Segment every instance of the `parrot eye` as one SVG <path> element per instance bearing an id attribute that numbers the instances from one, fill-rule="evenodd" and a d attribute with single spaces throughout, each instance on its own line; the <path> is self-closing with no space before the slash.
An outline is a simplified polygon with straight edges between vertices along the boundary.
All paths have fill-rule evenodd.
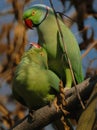
<path id="1" fill-rule="evenodd" d="M 33 17 L 36 13 L 36 11 L 32 11 L 32 15 Z"/>
<path id="2" fill-rule="evenodd" d="M 25 19 L 24 21 L 27 27 L 31 29 L 32 29 L 33 25 L 32 21 L 29 19 Z"/>

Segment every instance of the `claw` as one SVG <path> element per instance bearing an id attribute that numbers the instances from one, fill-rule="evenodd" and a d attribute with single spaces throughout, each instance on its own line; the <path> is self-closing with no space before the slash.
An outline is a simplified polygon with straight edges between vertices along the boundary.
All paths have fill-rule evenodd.
<path id="1" fill-rule="evenodd" d="M 65 92 L 69 90 L 70 89 L 66 86 L 64 89 L 64 93 L 67 93 Z"/>
<path id="2" fill-rule="evenodd" d="M 63 107 L 67 105 L 67 103 L 65 99 L 65 96 L 63 83 L 61 80 L 59 85 L 60 91 L 60 103 L 59 107 L 60 109 L 63 113 L 65 115 L 69 114 L 69 112 L 65 110 L 64 109 Z"/>
<path id="3" fill-rule="evenodd" d="M 63 83 L 61 80 L 59 86 L 60 92 L 60 96 L 62 105 L 65 106 L 67 105 L 67 103 L 65 99 L 65 96 Z"/>
<path id="4" fill-rule="evenodd" d="M 61 103 L 59 107 L 62 112 L 65 116 L 69 114 L 70 114 L 67 110 L 63 109 L 63 107 Z"/>
<path id="5" fill-rule="evenodd" d="M 59 107 L 57 103 L 58 101 L 57 97 L 56 97 L 53 102 L 53 103 L 55 107 L 57 112 L 58 112 L 60 108 Z"/>
<path id="6" fill-rule="evenodd" d="M 65 96 L 63 82 L 61 80 L 59 86 L 60 93 L 59 98 L 57 96 L 54 100 L 53 103 L 57 111 L 57 113 L 60 109 L 62 111 L 64 115 L 66 115 L 70 113 L 62 108 L 67 105 L 67 103 L 65 99 Z M 59 100 L 59 104 L 58 102 Z"/>
<path id="7" fill-rule="evenodd" d="M 67 123 L 67 122 L 64 117 L 63 115 L 61 118 L 61 120 L 64 125 L 64 129 L 66 130 L 70 130 L 70 128 Z"/>

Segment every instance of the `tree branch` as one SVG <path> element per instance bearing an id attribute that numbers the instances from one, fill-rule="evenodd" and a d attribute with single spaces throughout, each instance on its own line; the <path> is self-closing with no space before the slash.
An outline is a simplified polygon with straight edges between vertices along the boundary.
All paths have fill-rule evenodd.
<path id="1" fill-rule="evenodd" d="M 42 128 L 50 123 L 54 120 L 62 116 L 62 112 L 60 110 L 57 112 L 55 107 L 53 104 L 50 108 L 50 106 L 46 106 L 42 108 L 39 109 L 33 113 L 34 120 L 32 121 L 29 115 L 28 115 L 22 120 L 15 125 L 11 130 L 38 130 Z M 94 77 L 90 79 L 91 78 L 89 78 L 82 82 L 81 84 L 77 85 L 77 87 L 79 91 L 79 93 L 80 93 L 83 100 L 83 101 L 89 98 L 90 95 L 95 84 L 96 82 L 97 84 L 97 76 Z M 79 101 L 77 96 L 75 92 L 75 88 L 74 87 L 72 88 L 66 92 L 66 98 L 67 104 L 65 108 L 64 109 L 70 112 L 70 116 L 71 115 L 73 110 L 77 111 L 74 109 L 79 103 Z"/>
<path id="2" fill-rule="evenodd" d="M 0 12 L 0 16 L 9 15 L 10 14 L 14 14 L 14 10 L 12 9 L 10 10 Z"/>

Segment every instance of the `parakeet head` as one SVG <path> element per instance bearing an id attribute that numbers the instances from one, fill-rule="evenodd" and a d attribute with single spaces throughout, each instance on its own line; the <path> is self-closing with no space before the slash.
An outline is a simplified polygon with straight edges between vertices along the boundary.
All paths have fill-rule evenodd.
<path id="1" fill-rule="evenodd" d="M 43 63 L 46 68 L 48 68 L 47 65 L 48 67 L 47 63 L 48 65 L 47 60 L 47 53 L 45 49 L 43 47 L 36 43 L 32 42 L 31 44 L 30 42 L 31 48 L 29 51 L 32 52 L 29 54 L 34 55 L 32 54 L 36 55 L 33 57 L 32 55 L 32 60 L 34 60 L 34 58 L 37 59 L 37 63 L 42 63 Z M 41 65 L 42 64 L 40 64 L 40 65 Z"/>
<path id="2" fill-rule="evenodd" d="M 48 55 L 47 54 L 45 50 L 42 46 L 37 43 L 33 42 L 30 43 L 30 44 L 34 51 L 38 53 L 43 56 L 44 55 Z M 43 52 L 43 55 L 42 54 Z"/>
<path id="3" fill-rule="evenodd" d="M 48 14 L 48 9 L 50 8 L 45 5 L 39 4 L 35 4 L 37 5 L 34 5 L 30 8 L 25 11 L 24 10 L 23 19 L 25 23 L 28 28 L 33 29 L 33 27 L 36 27 L 44 21 Z"/>

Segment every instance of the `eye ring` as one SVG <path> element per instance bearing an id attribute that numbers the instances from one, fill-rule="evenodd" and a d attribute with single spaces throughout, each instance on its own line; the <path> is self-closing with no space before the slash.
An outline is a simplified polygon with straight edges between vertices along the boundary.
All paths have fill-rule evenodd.
<path id="1" fill-rule="evenodd" d="M 33 17 L 36 13 L 36 11 L 32 11 L 32 15 Z"/>

